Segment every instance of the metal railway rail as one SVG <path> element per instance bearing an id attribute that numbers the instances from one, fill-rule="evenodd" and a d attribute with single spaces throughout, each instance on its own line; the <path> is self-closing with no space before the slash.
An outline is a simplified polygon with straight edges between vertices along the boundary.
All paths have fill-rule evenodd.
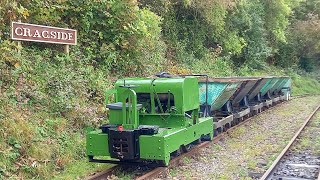
<path id="1" fill-rule="evenodd" d="M 168 168 L 173 167 L 179 163 L 179 161 L 185 157 L 189 157 L 196 153 L 201 149 L 206 147 L 212 143 L 216 143 L 221 139 L 230 131 L 240 126 L 245 124 L 250 121 L 250 119 L 256 116 L 251 116 L 238 124 L 230 128 L 226 131 L 213 138 L 213 140 L 204 142 L 194 147 L 189 151 L 178 156 L 171 160 L 170 163 L 169 167 L 158 167 L 153 169 L 141 176 L 137 177 L 134 178 L 137 180 L 152 179 L 158 177 L 160 176 L 158 175 L 165 174 L 168 170 Z M 108 177 L 112 176 L 115 172 L 121 169 L 121 165 L 116 165 L 102 172 L 96 174 L 85 179 L 88 180 L 95 180 L 108 179 Z M 309 94 L 305 95 L 304 95 L 292 97 L 292 99 L 301 98 L 308 96 L 311 96 Z M 262 112 L 262 113 L 266 113 L 276 107 L 278 106 L 276 105 L 275 105 Z M 280 103 L 286 103 L 289 101 L 285 101 Z"/>
<path id="2" fill-rule="evenodd" d="M 270 167 L 261 178 L 260 180 L 264 180 L 273 179 L 273 174 L 279 165 L 282 159 L 284 159 L 285 156 L 288 152 L 290 148 L 297 139 L 301 133 L 305 128 L 309 122 L 319 110 L 320 108 L 320 104 L 312 113 L 309 117 L 307 117 L 302 126 L 296 133 L 293 138 L 292 138 L 288 144 L 279 155 L 277 158 Z M 320 180 L 320 174 L 319 172 L 318 179 L 319 180 Z M 280 179 L 282 179 L 281 177 Z M 290 179 L 289 177 L 288 179 Z M 299 179 L 298 177 L 297 179 Z"/>

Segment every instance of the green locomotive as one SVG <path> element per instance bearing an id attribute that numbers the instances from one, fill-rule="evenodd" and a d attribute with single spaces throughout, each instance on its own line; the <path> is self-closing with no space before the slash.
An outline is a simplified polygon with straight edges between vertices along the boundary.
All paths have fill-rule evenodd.
<path id="1" fill-rule="evenodd" d="M 167 166 L 169 163 L 171 155 L 178 152 L 182 149 L 186 149 L 190 144 L 197 142 L 204 137 L 210 141 L 213 136 L 213 117 L 199 116 L 199 93 L 198 78 L 189 76 L 191 77 L 161 78 L 130 78 L 118 80 L 115 85 L 115 89 L 108 91 L 106 99 L 113 93 L 115 98 L 115 103 L 106 103 L 109 110 L 109 124 L 103 125 L 97 130 L 92 131 L 87 134 L 87 154 L 90 162 L 123 163 L 131 163 L 152 162 L 161 163 Z"/>

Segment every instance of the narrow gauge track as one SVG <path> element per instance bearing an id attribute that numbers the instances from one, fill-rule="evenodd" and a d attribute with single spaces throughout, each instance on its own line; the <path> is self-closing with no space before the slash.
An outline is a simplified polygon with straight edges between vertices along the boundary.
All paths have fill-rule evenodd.
<path id="1" fill-rule="evenodd" d="M 139 175 L 135 177 L 136 180 L 140 180 L 151 179 L 158 177 L 162 174 L 166 174 L 168 170 L 168 168 L 176 166 L 180 161 L 181 160 L 186 157 L 189 157 L 195 154 L 201 149 L 206 147 L 212 143 L 216 143 L 221 139 L 230 131 L 240 126 L 245 124 L 250 121 L 250 119 L 256 116 L 251 116 L 238 124 L 234 126 L 233 126 L 226 131 L 214 137 L 212 141 L 207 141 L 193 147 L 189 152 L 181 154 L 181 155 L 176 157 L 170 161 L 170 163 L 169 167 L 159 167 L 151 169 L 149 168 L 145 169 L 146 173 L 140 176 Z M 100 180 L 107 179 L 111 177 L 118 171 L 124 171 L 131 168 L 125 165 L 116 165 L 104 171 L 98 173 L 92 176 L 86 178 L 86 180 Z M 290 99 L 293 99 L 306 97 L 312 95 L 307 94 L 305 95 L 295 96 Z M 275 108 L 279 104 L 273 106 L 262 112 L 263 113 L 265 113 Z M 289 101 L 284 101 L 278 104 L 287 103 Z M 320 107 L 319 105 L 317 109 L 319 109 Z"/>
<path id="2" fill-rule="evenodd" d="M 303 167 L 304 169 L 308 169 L 312 171 L 319 171 L 320 166 L 318 165 L 313 165 L 305 164 L 305 162 L 301 163 L 299 163 L 299 159 L 304 159 L 304 161 L 312 161 L 316 160 L 320 161 L 318 157 L 308 157 L 304 155 L 303 156 L 305 157 L 298 157 L 301 155 L 295 154 L 290 154 L 289 151 L 292 146 L 297 140 L 297 139 L 310 121 L 319 110 L 320 108 L 320 104 L 312 113 L 309 117 L 307 117 L 302 126 L 297 132 L 280 154 L 270 167 L 261 178 L 261 180 L 272 180 L 276 179 L 283 180 L 293 180 L 316 179 L 320 180 L 320 171 L 317 178 L 317 176 L 316 172 L 312 178 L 311 175 L 307 175 L 310 177 L 306 177 L 306 175 L 299 175 L 295 174 L 298 172 L 292 173 L 290 174 L 288 170 L 289 169 L 293 167 Z M 298 164 L 296 164 L 296 161 L 298 161 Z M 303 177 L 298 177 L 301 176 Z"/>

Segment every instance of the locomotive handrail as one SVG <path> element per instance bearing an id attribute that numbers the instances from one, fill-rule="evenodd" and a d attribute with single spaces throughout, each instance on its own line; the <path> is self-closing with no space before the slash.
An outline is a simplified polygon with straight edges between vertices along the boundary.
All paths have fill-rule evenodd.
<path id="1" fill-rule="evenodd" d="M 135 91 L 129 88 L 123 93 L 124 95 L 121 100 L 122 104 L 122 110 L 123 124 L 125 128 L 137 128 L 139 123 L 138 120 L 137 101 L 137 96 Z M 126 108 L 126 107 L 126 103 L 128 103 L 128 114 Z M 128 102 L 125 101 L 129 100 L 128 101 Z"/>
<path id="2" fill-rule="evenodd" d="M 108 89 L 110 90 L 106 90 L 105 93 L 105 105 L 109 104 L 108 103 L 108 99 L 110 95 L 115 95 L 114 98 L 115 96 L 115 100 L 117 103 L 117 98 L 116 93 L 117 95 L 117 90 L 115 89 Z"/>

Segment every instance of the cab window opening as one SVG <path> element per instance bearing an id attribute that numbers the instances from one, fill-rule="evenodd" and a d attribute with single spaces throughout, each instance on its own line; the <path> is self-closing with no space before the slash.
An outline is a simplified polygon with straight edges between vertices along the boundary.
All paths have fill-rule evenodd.
<path id="1" fill-rule="evenodd" d="M 154 97 L 155 105 L 155 109 L 156 113 L 162 113 L 161 109 L 162 107 L 163 113 L 170 113 L 171 109 L 175 106 L 174 97 L 175 96 L 171 93 L 157 93 L 157 97 L 156 96 Z M 159 104 L 157 99 L 158 97 L 159 98 L 160 104 Z"/>

